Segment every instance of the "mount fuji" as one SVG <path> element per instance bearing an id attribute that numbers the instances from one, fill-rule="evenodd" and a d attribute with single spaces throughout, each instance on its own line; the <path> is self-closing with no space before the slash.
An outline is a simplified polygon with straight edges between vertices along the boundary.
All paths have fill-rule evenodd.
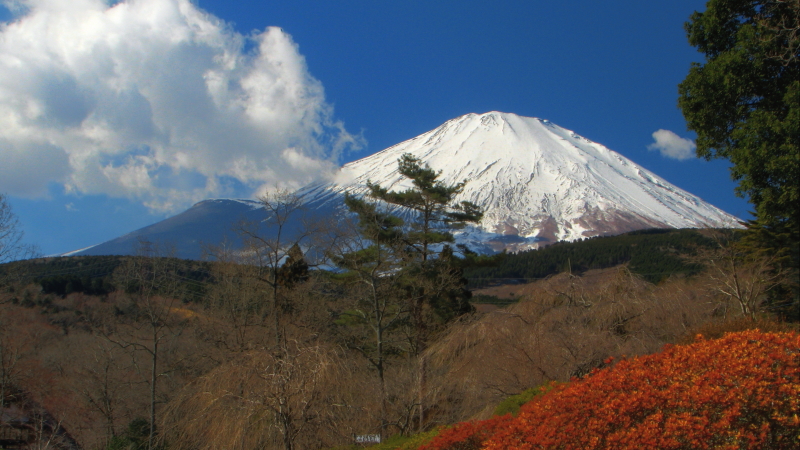
<path id="1" fill-rule="evenodd" d="M 433 130 L 364 158 L 344 165 L 331 181 L 311 184 L 295 192 L 308 210 L 327 215 L 343 209 L 344 193 L 363 195 L 368 191 L 366 185 L 368 180 L 392 190 L 407 189 L 412 184 L 398 173 L 398 159 L 407 152 L 441 173 L 439 179 L 448 184 L 467 182 L 456 200 L 473 202 L 484 209 L 482 223 L 457 232 L 456 240 L 482 252 L 506 250 L 516 251 L 544 246 L 557 241 L 616 234 L 646 228 L 741 228 L 740 220 L 677 187 L 612 150 L 543 119 L 524 117 L 508 113 L 490 112 L 483 114 L 469 114 L 451 120 Z M 207 200 L 174 217 L 113 240 L 72 254 L 129 254 L 139 236 L 154 241 L 170 241 L 176 248 L 180 257 L 199 258 L 201 242 L 214 244 L 222 241 L 227 230 L 242 216 L 256 221 L 263 216 L 256 203 L 244 200 Z"/>

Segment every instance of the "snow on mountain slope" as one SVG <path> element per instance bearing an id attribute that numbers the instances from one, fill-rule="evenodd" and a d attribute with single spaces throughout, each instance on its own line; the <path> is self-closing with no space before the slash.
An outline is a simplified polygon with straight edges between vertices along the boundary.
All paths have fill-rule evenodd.
<path id="1" fill-rule="evenodd" d="M 466 180 L 466 187 L 457 199 L 472 201 L 485 209 L 484 219 L 479 226 L 466 228 L 456 235 L 456 241 L 481 252 L 535 248 L 557 241 L 601 235 L 611 235 L 644 228 L 740 227 L 736 218 L 671 184 L 615 152 L 545 120 L 495 112 L 483 114 L 470 114 L 451 120 L 429 132 L 342 167 L 334 182 L 310 185 L 296 192 L 306 204 L 309 217 L 330 217 L 345 209 L 343 202 L 344 193 L 365 194 L 368 179 L 392 190 L 406 189 L 412 185 L 398 173 L 398 159 L 405 153 L 410 153 L 441 172 L 441 179 L 450 185 Z M 71 254 L 133 254 L 139 238 L 172 245 L 181 258 L 200 259 L 203 245 L 238 241 L 233 229 L 239 220 L 264 221 L 266 214 L 254 201 L 217 199 L 200 202 L 181 214 L 112 240 Z"/>
<path id="2" fill-rule="evenodd" d="M 309 206 L 341 201 L 344 192 L 364 194 L 368 179 L 392 190 L 407 189 L 411 184 L 398 173 L 397 162 L 403 153 L 410 153 L 441 173 L 441 180 L 449 184 L 466 181 L 466 187 L 457 200 L 467 200 L 484 207 L 485 215 L 479 227 L 466 230 L 457 240 L 465 242 L 490 242 L 495 251 L 503 247 L 513 250 L 538 247 L 560 240 L 619 233 L 646 228 L 739 227 L 738 219 L 675 186 L 617 153 L 546 120 L 518 116 L 510 113 L 491 112 L 483 114 L 469 114 L 449 121 L 435 129 L 370 156 L 343 166 L 334 182 L 311 185 L 298 192 Z"/>

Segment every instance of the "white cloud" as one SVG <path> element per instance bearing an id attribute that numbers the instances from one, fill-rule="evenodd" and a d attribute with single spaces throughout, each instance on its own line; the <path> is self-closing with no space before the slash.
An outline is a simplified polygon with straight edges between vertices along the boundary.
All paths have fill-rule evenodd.
<path id="1" fill-rule="evenodd" d="M 652 134 L 655 142 L 647 146 L 648 150 L 653 151 L 658 151 L 665 157 L 681 160 L 689 159 L 695 157 L 696 144 L 690 139 L 682 138 L 673 132 L 668 130 L 660 129 Z"/>
<path id="2" fill-rule="evenodd" d="M 219 19 L 197 8 L 190 0 L 8 0 L 4 2 L 19 15 L 14 21 L 0 25 L 0 163 L 0 190 L 15 195 L 44 195 L 50 182 L 60 183 L 70 192 L 137 198 L 152 209 L 173 210 L 212 196 L 251 195 L 267 186 L 298 187 L 333 170 L 341 152 L 361 146 L 363 138 L 349 134 L 341 122 L 334 120 L 332 106 L 325 101 L 323 85 L 311 76 L 297 46 L 282 29 L 271 27 L 251 36 L 240 35 Z M 252 51 L 244 51 L 248 41 L 254 44 Z"/>

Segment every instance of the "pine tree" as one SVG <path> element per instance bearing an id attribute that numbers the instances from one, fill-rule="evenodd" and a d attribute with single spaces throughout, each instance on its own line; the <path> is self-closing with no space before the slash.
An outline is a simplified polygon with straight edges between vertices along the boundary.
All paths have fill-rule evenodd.
<path id="1" fill-rule="evenodd" d="M 401 342 L 396 333 L 407 320 L 408 310 L 402 299 L 399 284 L 403 261 L 400 250 L 402 246 L 402 219 L 379 209 L 375 203 L 347 195 L 344 202 L 358 218 L 357 235 L 353 239 L 342 241 L 338 250 L 331 258 L 334 263 L 345 271 L 334 277 L 340 282 L 348 286 L 352 305 L 340 314 L 336 324 L 342 326 L 343 339 L 347 346 L 359 352 L 376 371 L 381 398 L 381 436 L 385 436 L 388 423 L 387 412 L 386 366 L 388 358 L 393 354 L 401 353 Z"/>
<path id="2" fill-rule="evenodd" d="M 447 321 L 472 309 L 468 301 L 472 294 L 466 289 L 466 280 L 463 276 L 463 267 L 453 251 L 454 236 L 451 231 L 463 228 L 469 223 L 478 223 L 484 214 L 476 204 L 466 201 L 456 203 L 455 198 L 464 188 L 465 182 L 449 185 L 438 179 L 441 173 L 432 169 L 411 154 L 404 154 L 398 161 L 400 174 L 412 180 L 412 187 L 403 191 L 390 191 L 376 184 L 368 183 L 371 197 L 407 211 L 412 220 L 406 223 L 402 237 L 404 263 L 402 271 L 405 293 L 413 330 L 412 353 L 419 357 L 419 429 L 423 429 L 425 422 L 425 402 L 426 364 L 423 354 L 433 325 Z"/>

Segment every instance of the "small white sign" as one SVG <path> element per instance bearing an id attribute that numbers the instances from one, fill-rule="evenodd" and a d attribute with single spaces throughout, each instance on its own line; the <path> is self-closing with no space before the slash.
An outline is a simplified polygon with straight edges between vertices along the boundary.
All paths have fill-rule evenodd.
<path id="1" fill-rule="evenodd" d="M 381 442 L 380 434 L 370 434 L 368 435 L 355 435 L 355 442 L 361 444 L 377 444 Z"/>

